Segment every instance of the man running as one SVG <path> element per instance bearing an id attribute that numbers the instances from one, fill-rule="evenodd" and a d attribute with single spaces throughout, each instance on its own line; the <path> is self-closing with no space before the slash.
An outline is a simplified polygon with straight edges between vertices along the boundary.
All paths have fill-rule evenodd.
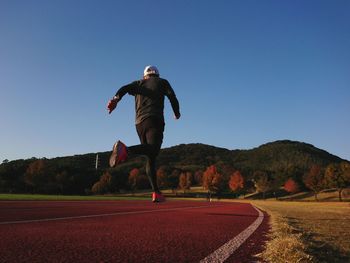
<path id="1" fill-rule="evenodd" d="M 164 98 L 166 95 L 171 104 L 174 114 L 174 119 L 179 119 L 181 115 L 179 109 L 179 104 L 175 94 L 171 86 L 167 80 L 159 77 L 159 70 L 154 66 L 147 66 L 144 70 L 143 79 L 131 83 L 120 88 L 112 99 L 108 103 L 107 108 L 110 114 L 116 108 L 117 104 L 126 93 L 135 96 L 136 124 L 136 128 L 141 144 L 133 146 L 126 147 L 125 144 L 118 140 L 113 147 L 113 151 L 110 158 L 110 166 L 114 167 L 118 164 L 127 160 L 129 154 L 144 155 L 147 157 L 146 172 L 153 190 L 152 199 L 153 202 L 161 202 L 165 200 L 158 187 L 157 182 L 155 162 L 161 148 L 165 123 L 164 120 Z"/>

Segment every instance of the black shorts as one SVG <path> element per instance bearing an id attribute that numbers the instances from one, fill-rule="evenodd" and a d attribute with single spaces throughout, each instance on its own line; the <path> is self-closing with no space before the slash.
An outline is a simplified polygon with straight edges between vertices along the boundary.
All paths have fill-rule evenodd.
<path id="1" fill-rule="evenodd" d="M 157 156 L 159 152 L 163 141 L 163 137 L 164 129 L 165 125 L 164 120 L 161 119 L 156 117 L 149 117 L 140 123 L 136 125 L 136 128 L 141 144 L 148 144 L 153 146 L 155 156 L 156 154 Z"/>

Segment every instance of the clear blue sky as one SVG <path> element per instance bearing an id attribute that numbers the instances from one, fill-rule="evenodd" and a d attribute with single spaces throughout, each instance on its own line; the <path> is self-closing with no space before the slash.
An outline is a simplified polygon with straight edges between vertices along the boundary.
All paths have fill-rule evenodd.
<path id="1" fill-rule="evenodd" d="M 151 64 L 158 66 L 161 76 L 170 80 L 180 102 L 182 118 L 175 122 L 169 101 L 165 105 L 166 128 L 163 148 L 183 143 L 203 143 L 231 149 L 250 149 L 271 141 L 286 139 L 306 142 L 350 161 L 350 1 L 345 0 L 237 1 L 148 1 L 34 0 L 30 1 L 0 0 L 0 106 L 1 118 L 0 141 L 0 160 L 36 157 L 52 157 L 111 150 L 114 140 L 121 139 L 128 145 L 139 143 L 134 124 L 134 102 L 131 96 L 125 96 L 111 116 L 107 114 L 106 103 L 119 87 L 141 77 L 145 66 Z"/>

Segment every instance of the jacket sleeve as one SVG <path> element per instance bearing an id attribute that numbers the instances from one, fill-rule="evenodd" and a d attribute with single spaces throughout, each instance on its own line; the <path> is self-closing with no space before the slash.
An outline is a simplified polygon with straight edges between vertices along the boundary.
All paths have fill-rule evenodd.
<path id="1" fill-rule="evenodd" d="M 168 98 L 171 104 L 173 111 L 176 116 L 180 115 L 180 109 L 178 100 L 175 93 L 170 84 L 166 79 L 165 81 L 165 94 Z"/>
<path id="2" fill-rule="evenodd" d="M 121 100 L 123 96 L 127 93 L 134 96 L 138 94 L 149 96 L 151 95 L 148 90 L 141 87 L 141 81 L 135 81 L 131 83 L 121 87 L 117 92 L 115 95 L 115 98 L 119 101 Z"/>

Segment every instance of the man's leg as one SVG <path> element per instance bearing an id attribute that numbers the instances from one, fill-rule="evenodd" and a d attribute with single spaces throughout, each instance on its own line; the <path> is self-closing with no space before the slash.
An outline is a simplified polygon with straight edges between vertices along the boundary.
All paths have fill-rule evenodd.
<path id="1" fill-rule="evenodd" d="M 136 127 L 141 143 L 142 144 L 126 147 L 122 142 L 118 141 L 113 148 L 112 154 L 110 158 L 110 166 L 113 167 L 119 162 L 124 161 L 128 158 L 128 155 L 144 155 L 147 157 L 146 168 L 146 173 L 149 179 L 152 188 L 154 192 L 158 194 L 160 193 L 159 188 L 157 183 L 156 166 L 156 158 L 159 153 L 162 143 L 163 139 L 164 125 L 164 121 L 155 117 L 151 117 L 138 124 Z M 121 156 L 120 153 L 125 153 Z"/>
<path id="2" fill-rule="evenodd" d="M 156 157 L 158 156 L 162 143 L 163 140 L 164 124 L 161 120 L 156 119 L 152 119 L 154 120 L 151 120 L 151 126 L 147 129 L 146 134 L 146 138 L 147 144 L 152 146 L 152 148 L 149 155 L 147 155 L 146 172 L 148 176 L 154 192 L 159 193 L 161 193 L 160 192 L 157 181 L 156 168 Z"/>
<path id="3" fill-rule="evenodd" d="M 115 167 L 119 163 L 126 161 L 130 155 L 145 155 L 148 159 L 146 169 L 147 174 L 151 181 L 151 186 L 156 186 L 155 160 L 160 150 L 163 138 L 164 126 L 164 122 L 156 117 L 151 117 L 136 125 L 137 132 L 140 140 L 141 144 L 127 147 L 120 141 L 118 141 L 114 144 L 112 153 L 109 161 L 111 167 Z M 155 180 L 150 178 L 155 178 Z"/>
<path id="4" fill-rule="evenodd" d="M 156 157 L 155 153 L 157 152 L 154 146 L 155 145 L 147 144 L 139 144 L 141 145 L 136 145 L 128 147 L 128 150 L 129 154 L 134 155 L 142 155 L 146 156 L 147 160 L 146 161 L 146 168 L 145 166 L 146 175 L 148 176 L 150 184 L 154 192 L 160 193 L 159 188 L 157 183 L 156 168 Z"/>
<path id="5" fill-rule="evenodd" d="M 149 179 L 153 191 L 159 193 L 159 188 L 157 183 L 156 168 L 156 158 L 159 153 L 163 139 L 164 126 L 164 122 L 160 119 L 151 117 L 136 126 L 137 130 L 141 143 L 142 144 L 128 147 L 128 151 L 132 154 L 143 155 L 147 156 L 146 169 L 146 173 Z"/>
<path id="6" fill-rule="evenodd" d="M 154 192 L 159 193 L 160 193 L 160 191 L 157 182 L 156 169 L 155 158 L 153 158 L 147 157 L 146 166 L 146 173 L 148 177 L 152 188 Z"/>

